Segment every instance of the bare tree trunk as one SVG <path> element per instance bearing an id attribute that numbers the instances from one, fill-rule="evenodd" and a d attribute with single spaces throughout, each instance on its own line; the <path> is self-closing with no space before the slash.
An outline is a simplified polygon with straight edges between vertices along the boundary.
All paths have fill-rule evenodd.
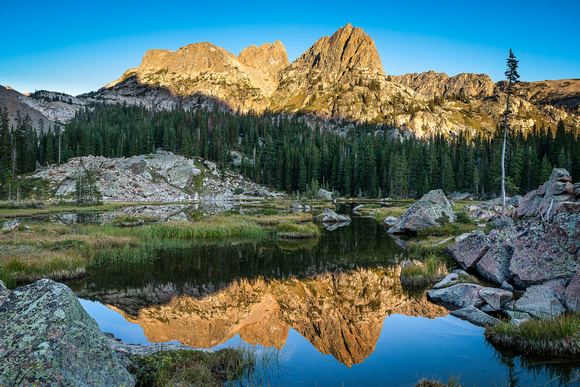
<path id="1" fill-rule="evenodd" d="M 506 198 L 505 180 L 506 182 L 505 172 L 506 144 L 507 142 L 507 134 L 509 123 L 510 106 L 511 88 L 512 83 L 513 82 L 509 81 L 508 88 L 506 103 L 506 108 L 504 116 L 503 127 L 503 139 L 502 143 L 501 164 L 501 184 L 502 206 L 502 215 L 505 216 Z"/>
<path id="2" fill-rule="evenodd" d="M 60 126 L 59 125 L 58 140 L 58 165 L 62 164 L 61 163 L 61 136 L 62 130 Z"/>

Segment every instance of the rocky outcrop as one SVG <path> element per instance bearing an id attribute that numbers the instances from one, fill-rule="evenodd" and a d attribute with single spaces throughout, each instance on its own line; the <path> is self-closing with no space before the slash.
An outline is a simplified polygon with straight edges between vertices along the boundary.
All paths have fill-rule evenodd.
<path id="1" fill-rule="evenodd" d="M 576 111 L 576 114 L 580 113 L 580 79 L 563 79 L 559 80 L 549 80 L 533 82 L 518 82 L 514 87 L 514 93 L 521 98 L 539 105 L 551 105 L 557 107 L 564 107 L 572 111 Z M 504 91 L 507 87 L 507 82 L 501 80 L 497 85 L 499 90 Z"/>
<path id="2" fill-rule="evenodd" d="M 411 73 L 393 77 L 394 80 L 414 90 L 426 98 L 432 99 L 435 97 L 441 97 L 447 99 L 460 99 L 473 98 L 482 99 L 491 96 L 494 92 L 495 84 L 487 74 L 476 74 L 464 73 L 451 77 L 444 73 L 439 73 L 432 71 L 418 73 Z"/>
<path id="3" fill-rule="evenodd" d="M 280 70 L 288 66 L 289 63 L 285 47 L 280 41 L 276 41 L 271 44 L 267 43 L 260 46 L 251 45 L 240 52 L 238 59 L 244 64 L 250 67 L 261 71 L 267 74 L 271 79 L 275 79 Z"/>
<path id="4" fill-rule="evenodd" d="M 521 218 L 526 217 L 540 217 L 547 220 L 556 212 L 559 206 L 566 202 L 575 202 L 576 196 L 570 173 L 566 170 L 561 168 L 557 168 L 552 171 L 549 180 L 542 185 L 536 190 L 532 191 L 527 194 L 520 200 L 520 204 L 517 210 L 517 216 Z"/>
<path id="5" fill-rule="evenodd" d="M 134 384 L 134 377 L 126 370 L 127 360 L 110 348 L 109 341 L 99 329 L 96 323 L 84 310 L 71 290 L 65 286 L 49 280 L 41 280 L 33 284 L 11 291 L 0 304 L 0 385 L 73 385 L 77 386 L 104 385 L 130 386 Z M 0 294 L 5 293 L 0 287 Z"/>
<path id="6" fill-rule="evenodd" d="M 432 190 L 426 194 L 418 201 L 413 204 L 409 208 L 388 231 L 390 233 L 415 233 L 418 231 L 433 227 L 441 226 L 444 222 L 455 222 L 456 216 L 448 200 L 442 190 Z"/>
<path id="7" fill-rule="evenodd" d="M 269 106 L 269 97 L 277 87 L 277 72 L 287 65 L 287 57 L 284 46 L 279 42 L 258 47 L 252 46 L 243 50 L 239 57 L 213 44 L 204 42 L 188 45 L 175 51 L 163 50 L 148 50 L 139 67 L 129 70 L 118 80 L 106 86 L 103 95 L 114 99 L 107 90 L 114 89 L 118 90 L 139 88 L 143 86 L 150 88 L 162 88 L 177 96 L 187 97 L 197 94 L 216 99 L 231 109 L 246 112 L 251 110 L 262 111 Z"/>
<path id="8" fill-rule="evenodd" d="M 578 274 L 580 247 L 580 199 L 567 171 L 563 169 L 554 169 L 548 181 L 521 199 L 515 218 L 499 218 L 491 223 L 496 227 L 487 234 L 480 230 L 461 237 L 448 250 L 453 258 L 464 268 L 472 270 L 485 279 L 504 288 L 481 291 L 479 294 L 487 303 L 479 309 L 488 312 L 504 311 L 509 317 L 521 312 L 536 318 L 552 318 L 565 312 L 578 310 L 579 288 Z M 522 296 L 514 302 L 509 302 L 514 288 L 524 291 Z M 442 289 L 433 289 L 437 301 L 448 302 L 450 295 L 446 299 L 439 295 Z M 473 295 L 468 293 L 464 297 L 463 303 L 473 304 Z M 453 301 L 452 305 L 463 306 L 460 301 Z"/>
<path id="9" fill-rule="evenodd" d="M 47 180 L 56 197 L 60 199 L 72 199 L 76 189 L 76 179 L 89 171 L 95 175 L 96 187 L 104 201 L 130 201 L 169 202 L 198 200 L 207 196 L 233 197 L 234 191 L 240 191 L 247 196 L 274 196 L 278 194 L 250 181 L 235 173 L 227 171 L 221 172 L 200 159 L 189 159 L 169 152 L 159 151 L 153 154 L 121 158 L 110 158 L 89 156 L 70 159 L 67 163 L 60 165 L 53 165 L 36 172 L 32 177 Z"/>

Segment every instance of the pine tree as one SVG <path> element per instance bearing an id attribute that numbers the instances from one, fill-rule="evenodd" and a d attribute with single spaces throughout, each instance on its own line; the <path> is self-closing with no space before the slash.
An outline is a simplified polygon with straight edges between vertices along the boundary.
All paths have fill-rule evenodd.
<path id="1" fill-rule="evenodd" d="M 509 117 L 511 113 L 510 108 L 510 101 L 512 93 L 512 87 L 519 79 L 519 75 L 517 71 L 518 65 L 518 61 L 510 48 L 507 63 L 507 67 L 505 75 L 508 82 L 506 102 L 506 106 L 503 121 L 503 137 L 501 157 L 501 184 L 502 206 L 502 211 L 505 215 L 506 197 L 506 189 L 505 185 L 506 181 L 505 164 L 506 152 L 507 134 L 509 126 Z"/>

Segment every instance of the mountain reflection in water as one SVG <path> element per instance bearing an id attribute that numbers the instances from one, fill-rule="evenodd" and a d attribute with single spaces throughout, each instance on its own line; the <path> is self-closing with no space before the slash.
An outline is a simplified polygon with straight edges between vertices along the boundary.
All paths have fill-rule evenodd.
<path id="1" fill-rule="evenodd" d="M 446 315 L 446 310 L 427 301 L 424 296 L 415 298 L 404 294 L 400 285 L 398 268 L 358 269 L 341 273 L 327 273 L 304 279 L 293 278 L 284 280 L 238 280 L 226 288 L 207 296 L 200 297 L 176 295 L 167 303 L 140 309 L 136 316 L 132 316 L 116 306 L 112 306 L 129 321 L 140 325 L 151 342 L 165 342 L 175 340 L 193 347 L 211 348 L 226 341 L 238 334 L 247 343 L 280 348 L 284 346 L 290 326 L 295 329 L 322 353 L 331 355 L 347 366 L 361 362 L 372 353 L 381 332 L 384 318 L 392 313 L 431 318 Z"/>
<path id="2" fill-rule="evenodd" d="M 245 343 L 278 350 L 280 371 L 268 373 L 269 383 L 276 385 L 413 385 L 421 377 L 447 378 L 459 375 L 463 385 L 565 385 L 578 379 L 578 368 L 526 362 L 509 354 L 502 354 L 486 343 L 482 329 L 448 315 L 445 309 L 427 301 L 424 294 L 409 294 L 400 286 L 400 263 L 405 254 L 374 219 L 354 218 L 350 225 L 331 232 L 324 231 L 319 239 L 297 242 L 235 240 L 193 245 L 184 249 L 158 249 L 156 258 L 137 264 L 110 263 L 88 269 L 86 278 L 70 283 L 85 307 L 103 329 L 131 342 L 159 342 L 176 341 L 198 348 L 236 347 Z"/>

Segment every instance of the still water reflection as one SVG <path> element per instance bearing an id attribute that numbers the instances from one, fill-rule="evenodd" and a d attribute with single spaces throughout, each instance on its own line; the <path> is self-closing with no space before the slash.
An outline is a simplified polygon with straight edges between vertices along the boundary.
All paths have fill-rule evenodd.
<path id="1" fill-rule="evenodd" d="M 405 256 L 381 226 L 369 219 L 356 218 L 349 226 L 330 232 L 324 232 L 318 240 L 298 243 L 232 241 L 218 244 L 198 245 L 185 249 L 159 249 L 156 259 L 141 265 L 112 264 L 91 269 L 84 280 L 72 284 L 86 310 L 95 318 L 103 330 L 126 342 L 141 343 L 177 341 L 194 347 L 212 349 L 250 345 L 276 352 L 276 365 L 268 368 L 264 378 L 273 385 L 412 385 L 422 377 L 459 377 L 463 385 L 561 385 L 574 383 L 578 369 L 527 362 L 499 352 L 485 342 L 482 329 L 448 315 L 444 308 L 430 303 L 423 294 L 410 294 L 403 289 L 399 280 L 400 267 L 398 263 Z"/>

